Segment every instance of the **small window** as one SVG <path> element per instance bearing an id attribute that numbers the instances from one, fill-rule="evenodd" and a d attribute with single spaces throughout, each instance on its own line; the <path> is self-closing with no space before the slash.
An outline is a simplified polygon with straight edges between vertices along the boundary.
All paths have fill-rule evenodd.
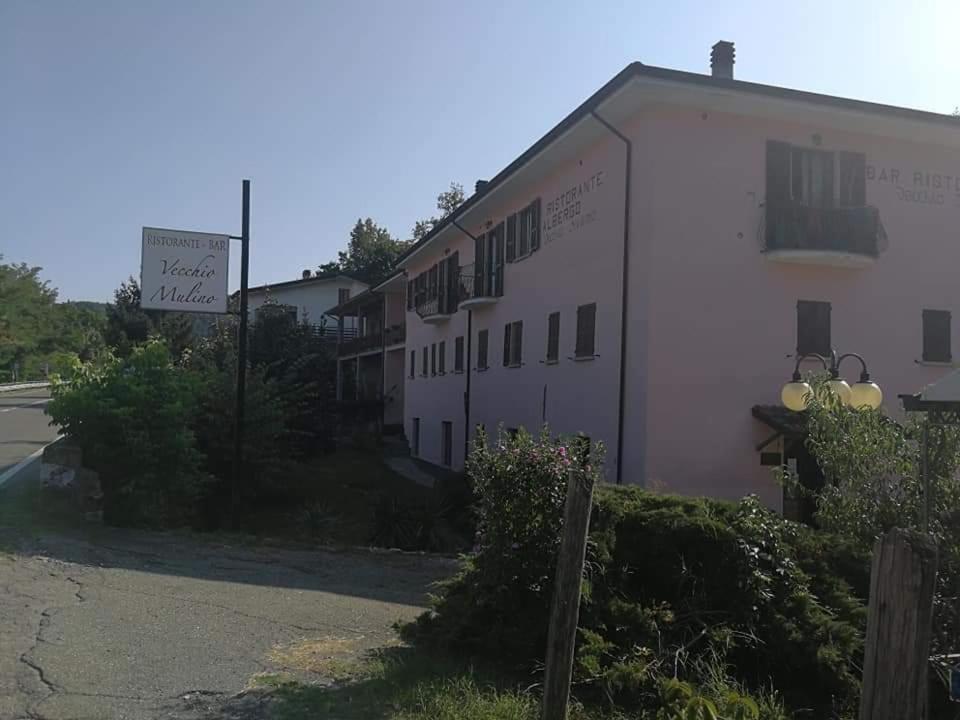
<path id="1" fill-rule="evenodd" d="M 577 319 L 576 334 L 575 357 L 579 359 L 590 358 L 595 357 L 595 337 L 596 303 L 589 303 L 591 304 L 582 305 L 577 308 Z"/>
<path id="2" fill-rule="evenodd" d="M 412 441 L 412 454 L 415 456 L 419 456 L 420 452 L 420 429 L 421 421 L 419 417 L 413 418 Z"/>
<path id="3" fill-rule="evenodd" d="M 415 350 L 411 350 L 410 353 L 409 376 L 412 380 L 415 376 L 416 362 L 416 355 Z"/>
<path id="4" fill-rule="evenodd" d="M 503 365 L 506 367 L 520 367 L 522 363 L 522 321 L 516 321 L 505 325 L 504 335 L 503 356 Z"/>
<path id="5" fill-rule="evenodd" d="M 477 341 L 477 366 L 478 370 L 484 370 L 488 369 L 488 330 L 484 329 L 484 330 L 479 331 Z"/>
<path id="6" fill-rule="evenodd" d="M 830 355 L 832 347 L 831 336 L 831 304 L 827 302 L 802 300 L 797 303 L 797 355 L 817 354 L 825 357 Z"/>
<path id="7" fill-rule="evenodd" d="M 350 299 L 350 288 L 338 288 L 338 304 L 342 304 L 346 302 Z"/>
<path id="8" fill-rule="evenodd" d="M 922 314 L 923 328 L 923 360 L 927 362 L 952 362 L 951 341 L 951 315 L 950 311 L 924 309 Z"/>
<path id="9" fill-rule="evenodd" d="M 464 336 L 459 336 L 455 338 L 455 349 L 454 368 L 454 372 L 459 373 L 463 372 L 464 368 Z"/>
<path id="10" fill-rule="evenodd" d="M 559 342 L 560 316 L 560 312 L 553 312 L 548 317 L 548 332 L 546 356 L 546 361 L 548 364 L 558 362 L 559 356 Z"/>
<path id="11" fill-rule="evenodd" d="M 432 376 L 437 376 L 437 346 L 434 342 L 431 346 L 430 371 Z"/>
<path id="12" fill-rule="evenodd" d="M 453 424 L 449 421 L 442 421 L 442 436 L 441 440 L 442 454 L 442 464 L 448 467 L 452 467 Z"/>
<path id="13" fill-rule="evenodd" d="M 428 347 L 424 345 L 422 352 L 421 371 L 421 375 L 425 378 L 428 374 L 428 363 L 429 359 L 428 352 Z"/>

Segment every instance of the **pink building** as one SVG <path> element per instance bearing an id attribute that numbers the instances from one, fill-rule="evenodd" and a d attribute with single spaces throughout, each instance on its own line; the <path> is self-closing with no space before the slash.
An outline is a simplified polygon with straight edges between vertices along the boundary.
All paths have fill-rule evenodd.
<path id="1" fill-rule="evenodd" d="M 710 76 L 631 64 L 472 196 L 400 260 L 407 284 L 403 426 L 415 456 L 433 463 L 462 468 L 468 441 L 477 425 L 537 428 L 546 422 L 555 433 L 582 432 L 607 444 L 606 479 L 676 492 L 734 498 L 754 492 L 773 508 L 784 508 L 784 497 L 768 466 L 794 460 L 804 482 L 817 483 L 793 416 L 778 408 L 780 387 L 790 378 L 796 353 L 859 352 L 884 390 L 886 411 L 898 414 L 898 394 L 915 392 L 951 368 L 951 313 L 960 303 L 956 271 L 960 264 L 960 120 L 947 116 L 733 80 L 733 44 L 717 43 Z M 852 383 L 860 372 L 852 359 L 841 369 Z"/>

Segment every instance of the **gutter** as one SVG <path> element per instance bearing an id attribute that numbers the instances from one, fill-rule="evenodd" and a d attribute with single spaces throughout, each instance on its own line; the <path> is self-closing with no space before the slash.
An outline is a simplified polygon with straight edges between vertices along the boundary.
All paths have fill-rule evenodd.
<path id="1" fill-rule="evenodd" d="M 623 457 L 625 413 L 625 390 L 628 319 L 628 286 L 629 272 L 630 218 L 632 167 L 632 141 L 593 110 L 589 113 L 611 133 L 625 144 L 625 156 L 626 162 L 624 192 L 623 240 L 622 255 L 621 278 L 622 293 L 621 304 L 620 355 L 618 402 L 617 458 L 616 484 L 623 484 Z"/>
<path id="2" fill-rule="evenodd" d="M 464 435 L 464 463 L 469 455 L 470 436 L 471 374 L 472 342 L 472 309 L 467 310 L 467 324 L 466 343 L 464 363 L 465 382 L 464 403 L 465 422 Z M 476 242 L 477 238 L 467 230 L 455 219 L 451 219 L 451 224 Z"/>

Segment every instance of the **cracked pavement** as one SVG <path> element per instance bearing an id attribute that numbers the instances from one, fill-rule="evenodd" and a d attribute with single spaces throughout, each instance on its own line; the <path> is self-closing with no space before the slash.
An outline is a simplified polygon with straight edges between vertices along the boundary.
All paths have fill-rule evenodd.
<path id="1" fill-rule="evenodd" d="M 266 698 L 244 691 L 257 673 L 291 671 L 272 650 L 312 638 L 346 638 L 358 652 L 392 641 L 394 621 L 413 618 L 423 609 L 429 584 L 453 573 L 454 562 L 440 558 L 383 552 L 284 549 L 227 544 L 187 533 L 156 533 L 105 528 L 60 531 L 0 527 L 0 538 L 12 552 L 0 552 L 0 717 L 4 720 L 201 720 L 269 717 Z M 27 470 L 15 482 L 37 482 Z"/>

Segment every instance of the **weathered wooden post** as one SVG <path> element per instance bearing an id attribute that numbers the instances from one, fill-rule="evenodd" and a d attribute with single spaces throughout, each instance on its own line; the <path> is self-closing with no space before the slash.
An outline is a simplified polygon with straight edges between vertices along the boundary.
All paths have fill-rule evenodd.
<path id="1" fill-rule="evenodd" d="M 873 555 L 860 713 L 860 720 L 925 720 L 928 710 L 928 672 L 932 614 L 937 568 L 937 549 L 932 540 L 922 535 L 894 528 L 876 541 Z"/>
<path id="2" fill-rule="evenodd" d="M 563 530 L 556 569 L 547 647 L 542 714 L 542 720 L 566 720 L 573 665 L 581 592 L 581 585 L 593 495 L 593 474 L 585 470 L 589 457 L 590 440 L 582 436 L 578 441 L 577 466 L 571 466 L 568 477 Z"/>

